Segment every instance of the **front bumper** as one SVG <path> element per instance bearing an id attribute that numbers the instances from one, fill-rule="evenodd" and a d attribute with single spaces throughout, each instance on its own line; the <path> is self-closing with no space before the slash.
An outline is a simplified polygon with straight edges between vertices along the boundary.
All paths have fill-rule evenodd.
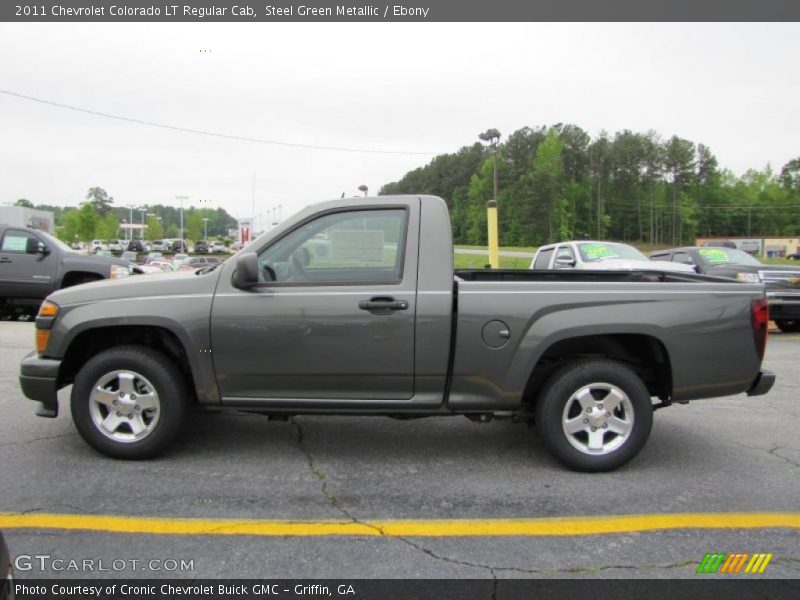
<path id="1" fill-rule="evenodd" d="M 800 319 L 800 295 L 777 291 L 771 291 L 767 290 L 766 296 L 769 305 L 770 317 L 772 320 L 779 319 L 784 319 L 789 320 Z"/>
<path id="2" fill-rule="evenodd" d="M 752 383 L 750 388 L 747 392 L 747 396 L 753 396 L 762 395 L 768 393 L 774 384 L 775 382 L 775 375 L 771 372 L 767 370 L 761 370 Z"/>
<path id="3" fill-rule="evenodd" d="M 60 360 L 44 358 L 39 357 L 36 351 L 32 351 L 23 359 L 20 369 L 19 381 L 23 394 L 29 399 L 40 402 L 41 406 L 37 411 L 36 415 L 53 418 L 58 415 L 58 403 L 57 398 L 59 369 L 61 364 Z"/>

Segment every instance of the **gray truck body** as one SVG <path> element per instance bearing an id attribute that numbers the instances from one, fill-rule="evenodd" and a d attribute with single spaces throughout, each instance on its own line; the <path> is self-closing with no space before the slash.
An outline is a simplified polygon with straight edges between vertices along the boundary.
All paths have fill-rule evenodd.
<path id="1" fill-rule="evenodd" d="M 762 285 L 720 281 L 698 275 L 656 273 L 488 271 L 454 271 L 449 216 L 443 200 L 433 197 L 401 196 L 335 201 L 309 207 L 248 245 L 236 256 L 210 272 L 169 273 L 88 284 L 55 292 L 48 297 L 61 309 L 55 321 L 39 320 L 36 326 L 53 328 L 46 350 L 23 360 L 20 380 L 25 396 L 43 403 L 47 417 L 57 414 L 56 390 L 72 382 L 82 363 L 95 353 L 120 343 L 154 344 L 182 366 L 197 404 L 250 409 L 268 413 L 349 413 L 406 415 L 524 412 L 555 365 L 574 357 L 603 356 L 630 364 L 661 404 L 747 392 L 764 393 L 772 385 L 763 379 L 752 325 L 751 303 L 765 295 Z M 321 215 L 350 210 L 377 210 L 400 209 L 407 215 L 401 278 L 391 283 L 356 282 L 340 285 L 265 281 L 247 289 L 236 288 L 234 274 L 241 256 L 268 248 Z M 378 297 L 406 303 L 406 309 L 377 314 L 359 307 L 360 302 Z"/>

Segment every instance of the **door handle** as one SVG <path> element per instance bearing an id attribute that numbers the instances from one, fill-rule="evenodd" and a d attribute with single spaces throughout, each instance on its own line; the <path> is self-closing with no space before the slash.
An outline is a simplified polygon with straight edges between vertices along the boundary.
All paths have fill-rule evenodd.
<path id="1" fill-rule="evenodd" d="M 397 300 L 391 297 L 374 297 L 369 300 L 361 300 L 358 305 L 361 310 L 366 310 L 376 314 L 387 314 L 394 311 L 401 310 L 407 310 L 409 306 L 408 301 L 402 300 Z"/>

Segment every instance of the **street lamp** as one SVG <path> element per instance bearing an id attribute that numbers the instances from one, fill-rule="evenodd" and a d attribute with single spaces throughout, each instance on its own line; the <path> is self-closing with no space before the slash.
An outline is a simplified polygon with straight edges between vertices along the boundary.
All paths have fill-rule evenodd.
<path id="1" fill-rule="evenodd" d="M 188 200 L 188 196 L 184 196 L 175 196 L 175 199 L 180 201 L 180 232 L 181 248 L 181 252 L 183 252 L 184 248 L 184 200 Z"/>
<path id="2" fill-rule="evenodd" d="M 499 244 L 497 207 L 498 197 L 498 180 L 497 163 L 498 145 L 501 135 L 497 129 L 492 128 L 485 131 L 478 136 L 481 141 L 486 142 L 489 146 L 493 155 L 493 187 L 494 197 L 487 202 L 487 217 L 488 239 L 489 262 L 492 268 L 499 268 Z"/>
<path id="3" fill-rule="evenodd" d="M 140 239 L 144 240 L 144 235 L 145 217 L 147 213 L 147 209 L 145 205 L 137 210 L 142 213 L 142 218 L 141 222 L 142 228 L 140 236 Z"/>
<path id="4" fill-rule="evenodd" d="M 207 223 L 209 220 L 209 218 L 202 218 L 202 219 L 204 223 L 204 239 L 207 243 Z"/>
<path id="5" fill-rule="evenodd" d="M 368 186 L 364 184 L 363 184 L 358 187 L 358 190 L 362 192 L 365 197 L 367 196 L 368 192 Z"/>

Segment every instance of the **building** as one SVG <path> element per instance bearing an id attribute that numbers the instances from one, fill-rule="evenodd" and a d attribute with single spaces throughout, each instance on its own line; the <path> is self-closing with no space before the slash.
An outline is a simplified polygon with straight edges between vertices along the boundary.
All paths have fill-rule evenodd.
<path id="1" fill-rule="evenodd" d="M 41 230 L 51 234 L 54 234 L 54 212 L 46 211 L 28 208 L 20 206 L 0 206 L 0 223 L 16 227 L 26 227 Z"/>
<path id="2" fill-rule="evenodd" d="M 774 238 L 764 238 L 741 237 L 732 236 L 728 237 L 696 238 L 696 246 L 709 246 L 707 245 L 734 247 L 755 256 L 767 258 L 781 258 L 800 251 L 800 237 Z"/>

